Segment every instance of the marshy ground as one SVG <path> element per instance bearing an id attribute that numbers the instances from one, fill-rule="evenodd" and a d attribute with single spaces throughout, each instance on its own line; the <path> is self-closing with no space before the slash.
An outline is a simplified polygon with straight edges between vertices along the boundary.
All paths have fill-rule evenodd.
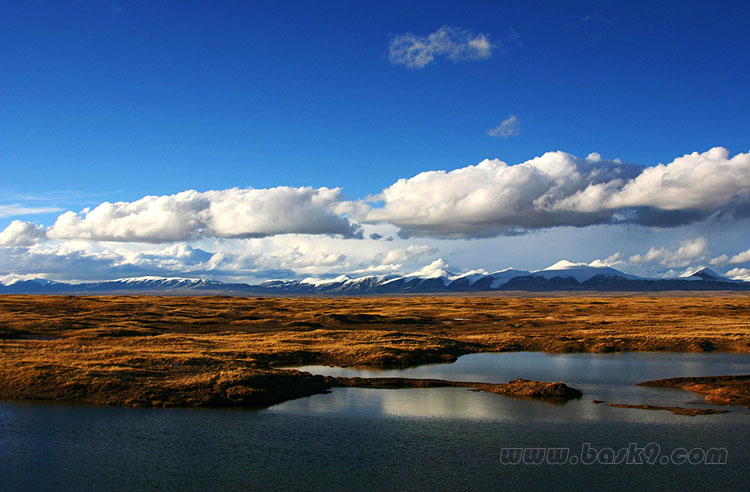
<path id="1" fill-rule="evenodd" d="M 0 296 L 0 398 L 49 399 L 109 404 L 163 406 L 266 405 L 355 383 L 278 368 L 286 365 L 323 364 L 346 366 L 397 367 L 452 360 L 466 353 L 518 350 L 555 352 L 662 351 L 700 352 L 705 351 L 750 352 L 750 295 L 717 293 L 704 297 L 671 296 L 485 297 L 437 297 L 285 298 L 114 296 Z"/>

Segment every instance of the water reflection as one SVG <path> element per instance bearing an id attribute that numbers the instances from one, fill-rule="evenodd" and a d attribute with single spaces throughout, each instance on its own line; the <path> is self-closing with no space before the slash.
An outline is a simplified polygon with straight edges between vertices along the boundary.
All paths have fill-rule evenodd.
<path id="1" fill-rule="evenodd" d="M 315 374 L 335 376 L 433 378 L 464 381 L 503 382 L 519 378 L 557 381 L 561 380 L 567 383 L 633 383 L 659 378 L 740 374 L 750 372 L 750 354 L 633 352 L 606 354 L 583 353 L 567 354 L 553 354 L 538 352 L 472 353 L 461 357 L 455 363 L 426 365 L 405 369 L 381 370 L 346 368 L 315 365 L 301 366 L 294 368 Z"/>
<path id="2" fill-rule="evenodd" d="M 461 357 L 454 364 L 434 364 L 399 370 L 368 370 L 322 366 L 304 366 L 296 368 L 316 374 L 339 376 L 432 378 L 451 380 L 489 382 L 504 382 L 518 378 L 565 382 L 583 391 L 585 397 L 561 405 L 537 400 L 523 400 L 459 388 L 397 389 L 334 388 L 330 393 L 291 401 L 272 407 L 270 412 L 364 416 L 391 416 L 429 418 L 476 419 L 498 421 L 534 420 L 556 422 L 604 421 L 631 422 L 674 422 L 674 416 L 667 412 L 627 410 L 609 407 L 605 404 L 593 404 L 592 400 L 621 403 L 678 406 L 704 402 L 693 394 L 680 390 L 636 386 L 637 382 L 653 379 L 684 376 L 703 376 L 746 373 L 750 371 L 750 354 L 689 354 L 657 353 L 591 354 L 557 354 L 517 352 L 474 354 Z M 724 416 L 716 416 L 710 418 L 735 418 Z"/>
<path id="3" fill-rule="evenodd" d="M 616 483 L 619 490 L 655 489 L 660 490 L 748 490 L 747 411 L 743 408 L 727 414 L 696 417 L 677 416 L 667 412 L 612 408 L 591 403 L 592 398 L 625 403 L 683 404 L 694 397 L 686 391 L 636 387 L 632 382 L 669 376 L 750 373 L 750 354 L 590 354 L 558 355 L 519 353 L 513 354 L 481 354 L 463 357 L 455 364 L 369 374 L 503 382 L 518 377 L 564 381 L 585 391 L 583 398 L 560 405 L 510 398 L 464 388 L 390 389 L 336 388 L 330 393 L 294 400 L 263 410 L 118 408 L 50 403 L 0 402 L 0 487 L 1 491 L 158 490 L 326 490 L 554 490 L 558 489 L 597 490 Z M 726 466 L 552 466 L 503 466 L 498 459 L 502 447 L 532 446 L 581 448 L 582 443 L 615 448 L 656 441 L 666 453 L 676 448 L 725 447 L 730 458 Z M 339 374 L 354 374 L 349 370 L 323 368 Z"/>

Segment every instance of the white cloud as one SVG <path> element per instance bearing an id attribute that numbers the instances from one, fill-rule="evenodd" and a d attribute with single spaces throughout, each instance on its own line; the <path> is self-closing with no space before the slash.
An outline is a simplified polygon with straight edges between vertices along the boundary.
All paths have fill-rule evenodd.
<path id="1" fill-rule="evenodd" d="M 372 209 L 365 219 L 369 222 L 385 222 L 399 226 L 402 237 L 423 236 L 451 238 L 486 237 L 517 234 L 525 230 L 563 225 L 585 225 L 606 222 L 611 218 L 611 212 L 599 209 L 597 202 L 601 199 L 594 194 L 576 197 L 576 204 L 569 200 L 590 186 L 598 186 L 603 190 L 623 183 L 625 179 L 636 176 L 640 168 L 630 165 L 582 159 L 560 151 L 548 153 L 526 162 L 511 166 L 499 160 L 485 160 L 474 166 L 469 166 L 451 171 L 427 171 L 408 179 L 401 179 L 382 192 L 384 207 Z"/>
<path id="2" fill-rule="evenodd" d="M 441 258 L 439 258 L 418 270 L 414 271 L 410 275 L 426 278 L 432 278 L 442 276 L 448 276 L 452 273 L 447 270 L 451 267 L 447 261 Z"/>
<path id="3" fill-rule="evenodd" d="M 499 160 L 488 160 L 449 172 L 427 171 L 408 179 L 400 179 L 377 196 L 385 202 L 382 208 L 373 208 L 363 219 L 371 223 L 389 223 L 399 226 L 402 237 L 423 236 L 442 238 L 486 237 L 519 234 L 528 230 L 567 225 L 579 227 L 605 223 L 632 223 L 651 226 L 671 227 L 701 220 L 715 213 L 746 214 L 750 204 L 750 154 L 740 154 L 730 159 L 727 149 L 715 148 L 702 154 L 694 153 L 679 158 L 667 165 L 645 168 L 615 160 L 606 160 L 594 152 L 584 159 L 560 151 L 552 152 L 513 166 Z"/>
<path id="4" fill-rule="evenodd" d="M 138 266 L 127 264 L 117 264 L 123 257 L 111 251 L 96 251 L 79 248 L 72 244 L 58 244 L 48 242 L 26 247 L 7 248 L 0 257 L 0 276 L 16 275 L 28 278 L 33 277 L 40 277 L 61 280 L 92 279 L 111 278 L 149 274 L 153 272 Z"/>
<path id="5" fill-rule="evenodd" d="M 709 261 L 709 265 L 716 266 L 723 265 L 727 263 L 729 259 L 729 256 L 725 254 L 722 254 L 718 256 L 713 258 Z"/>
<path id="6" fill-rule="evenodd" d="M 737 280 L 741 280 L 750 282 L 750 268 L 733 268 L 726 273 L 726 276 L 732 279 Z"/>
<path id="7" fill-rule="evenodd" d="M 0 218 L 24 215 L 40 214 L 57 212 L 61 210 L 59 207 L 27 206 L 17 203 L 11 204 L 0 204 Z"/>
<path id="8" fill-rule="evenodd" d="M 731 264 L 746 263 L 750 262 L 750 249 L 747 250 L 731 257 L 727 262 Z"/>
<path id="9" fill-rule="evenodd" d="M 651 207 L 662 210 L 676 210 L 712 212 L 727 204 L 733 199 L 738 199 L 746 203 L 750 200 L 750 153 L 739 154 L 730 159 L 728 150 L 721 147 L 715 147 L 704 153 L 695 152 L 676 159 L 667 165 L 662 164 L 645 168 L 642 173 L 611 196 L 605 204 L 610 208 L 637 207 Z"/>
<path id="10" fill-rule="evenodd" d="M 598 267 L 613 267 L 620 264 L 624 263 L 624 256 L 621 252 L 617 252 L 604 259 L 597 259 L 588 264 L 589 266 Z"/>
<path id="11" fill-rule="evenodd" d="M 46 236 L 45 232 L 43 227 L 29 222 L 25 222 L 17 220 L 13 220 L 0 234 L 0 246 L 24 246 L 33 244 L 43 240 Z"/>
<path id="12" fill-rule="evenodd" d="M 661 167 L 659 179 L 642 179 L 649 169 L 605 158 L 594 152 L 583 159 L 563 152 L 551 152 L 514 166 L 495 159 L 449 172 L 432 170 L 395 183 L 373 198 L 383 204 L 345 201 L 339 189 L 313 188 L 234 189 L 147 197 L 132 202 L 104 203 L 90 209 L 62 214 L 51 228 L 15 220 L 0 233 L 0 275 L 39 276 L 60 280 L 96 280 L 126 276 L 157 275 L 199 276 L 252 283 L 270 278 L 328 277 L 341 274 L 406 273 L 440 256 L 462 267 L 495 270 L 507 267 L 535 269 L 563 258 L 594 260 L 591 265 L 612 266 L 637 275 L 660 276 L 705 264 L 748 266 L 750 257 L 744 230 L 750 222 L 747 173 L 748 153 L 731 158 L 723 148 L 700 154 L 690 154 Z M 685 195 L 667 202 L 648 196 L 635 200 L 634 186 L 683 191 Z M 708 188 L 715 196 L 705 197 L 702 180 L 710 181 Z M 627 197 L 628 207 L 610 205 Z M 414 245 L 409 236 L 427 236 Z M 655 225 L 660 227 L 630 227 L 617 224 Z M 707 237 L 720 251 L 709 251 Z M 696 221 L 715 213 L 715 220 Z M 678 238 L 696 238 L 678 245 Z M 486 238 L 459 242 L 456 238 Z"/>
<path id="13" fill-rule="evenodd" d="M 652 247 L 644 254 L 635 254 L 628 259 L 632 263 L 657 263 L 667 267 L 674 268 L 686 267 L 692 264 L 696 261 L 704 258 L 708 248 L 708 244 L 705 238 L 699 237 L 694 239 L 683 241 L 677 249 L 671 249 L 664 247 L 660 248 Z"/>
<path id="14" fill-rule="evenodd" d="M 392 63 L 406 66 L 410 68 L 422 68 L 432 62 L 438 57 L 444 57 L 455 62 L 465 60 L 482 60 L 491 57 L 493 47 L 487 35 L 470 31 L 462 28 L 443 25 L 440 29 L 426 36 L 417 36 L 411 33 L 393 37 L 389 47 L 389 58 Z"/>
<path id="15" fill-rule="evenodd" d="M 406 248 L 404 248 L 389 250 L 382 259 L 382 264 L 385 265 L 406 263 L 425 256 L 433 254 L 437 251 L 437 248 L 426 245 L 411 245 Z"/>
<path id="16" fill-rule="evenodd" d="M 487 132 L 489 136 L 507 138 L 511 136 L 516 136 L 520 134 L 520 122 L 519 118 L 515 115 L 509 115 L 509 117 L 502 121 L 500 125 L 495 128 L 491 129 Z"/>
<path id="17" fill-rule="evenodd" d="M 70 211 L 60 215 L 48 234 L 53 239 L 77 238 L 106 241 L 166 242 L 187 240 L 198 237 L 234 238 L 239 237 L 259 237 L 286 233 L 356 235 L 358 227 L 335 210 L 343 203 L 339 189 L 301 187 L 303 188 L 278 187 L 269 189 L 230 189 L 201 192 L 190 190 L 172 195 L 147 196 L 133 202 L 102 203 L 93 209 L 85 209 L 78 214 Z"/>

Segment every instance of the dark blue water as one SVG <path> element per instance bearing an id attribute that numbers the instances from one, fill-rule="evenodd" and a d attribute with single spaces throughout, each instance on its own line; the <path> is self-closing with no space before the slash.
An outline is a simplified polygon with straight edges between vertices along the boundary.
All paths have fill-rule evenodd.
<path id="1" fill-rule="evenodd" d="M 633 387 L 632 382 L 662 377 L 750 372 L 750 356 L 731 354 L 582 354 L 559 356 L 529 353 L 481 354 L 463 357 L 456 364 L 419 367 L 398 375 L 501 382 L 518 377 L 563 381 L 584 391 L 584 398 L 559 406 L 455 388 L 388 390 L 341 388 L 326 394 L 287 402 L 264 410 L 170 409 L 121 408 L 41 403 L 0 402 L 0 491 L 71 490 L 587 490 L 596 489 L 639 490 L 747 490 L 750 483 L 749 410 L 735 407 L 730 414 L 688 417 L 662 412 L 612 408 L 590 403 L 593 398 L 626 403 L 679 403 L 698 401 L 694 395 L 683 391 Z M 501 457 L 503 447 L 568 447 L 575 456 L 586 442 L 597 450 L 658 443 L 661 458 L 676 449 L 727 448 L 726 465 L 688 464 L 624 464 L 502 465 Z"/>

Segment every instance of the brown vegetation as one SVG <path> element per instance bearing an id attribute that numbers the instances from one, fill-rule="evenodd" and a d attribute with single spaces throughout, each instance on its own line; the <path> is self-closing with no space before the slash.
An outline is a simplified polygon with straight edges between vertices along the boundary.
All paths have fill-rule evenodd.
<path id="1" fill-rule="evenodd" d="M 732 376 L 692 377 L 671 378 L 655 380 L 639 383 L 640 385 L 670 388 L 678 388 L 699 394 L 704 395 L 706 403 L 717 405 L 750 405 L 750 375 L 736 375 Z"/>
<path id="2" fill-rule="evenodd" d="M 347 366 L 401 367 L 420 363 L 450 361 L 462 354 L 485 351 L 532 350 L 555 352 L 645 350 L 750 352 L 750 296 L 728 297 L 568 297 L 521 298 L 513 297 L 283 298 L 108 296 L 0 296 L 0 397 L 73 400 L 112 404 L 151 405 L 241 405 L 267 404 L 323 391 L 335 384 L 328 379 L 277 368 L 283 365 L 314 363 Z"/>
<path id="3" fill-rule="evenodd" d="M 607 405 L 611 407 L 636 409 L 655 410 L 662 410 L 669 411 L 676 415 L 694 416 L 701 415 L 707 415 L 727 413 L 729 410 L 720 410 L 701 408 L 688 408 L 672 406 L 641 405 L 610 403 Z"/>
<path id="4" fill-rule="evenodd" d="M 580 390 L 568 386 L 561 382 L 547 382 L 523 379 L 519 379 L 506 383 L 490 383 L 455 381 L 451 381 L 432 379 L 419 379 L 390 377 L 378 378 L 374 377 L 364 378 L 355 377 L 345 378 L 339 377 L 337 378 L 327 378 L 333 382 L 332 386 L 341 386 L 394 389 L 401 388 L 458 387 L 465 387 L 506 396 L 521 398 L 534 398 L 551 400 L 579 398 L 583 395 Z"/>

